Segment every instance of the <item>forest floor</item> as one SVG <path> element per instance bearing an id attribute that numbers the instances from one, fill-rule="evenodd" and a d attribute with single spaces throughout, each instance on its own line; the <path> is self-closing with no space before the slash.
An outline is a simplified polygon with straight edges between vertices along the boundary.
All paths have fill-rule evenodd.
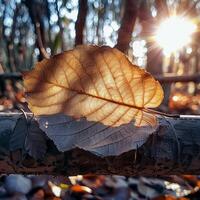
<path id="1" fill-rule="evenodd" d="M 108 176 L 98 175 L 100 176 L 90 175 L 82 176 L 80 175 L 72 177 L 57 177 L 41 175 L 43 176 L 28 175 L 26 176 L 20 175 L 2 175 L 0 178 L 0 199 L 7 200 L 62 200 L 60 199 L 69 200 L 81 200 L 79 199 L 88 200 L 148 200 L 190 200 L 188 199 L 196 200 L 200 198 L 200 181 L 198 176 L 169 176 L 160 178 L 144 177 L 135 177 L 113 176 Z"/>

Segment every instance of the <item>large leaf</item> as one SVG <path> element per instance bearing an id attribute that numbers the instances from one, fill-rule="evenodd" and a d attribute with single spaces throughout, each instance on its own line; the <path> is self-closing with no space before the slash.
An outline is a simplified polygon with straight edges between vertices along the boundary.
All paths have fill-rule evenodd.
<path id="1" fill-rule="evenodd" d="M 57 147 L 61 151 L 66 151 L 78 147 L 96 154 L 102 156 L 118 155 L 124 152 L 138 148 L 145 142 L 151 133 L 155 132 L 155 127 L 135 127 L 134 123 L 130 122 L 129 124 L 122 125 L 118 127 L 114 127 L 106 126 L 98 122 L 89 122 L 84 118 L 82 118 L 78 121 L 68 116 L 61 114 L 47 116 L 43 117 L 39 117 L 38 120 L 41 129 L 46 132 L 47 136 L 53 140 Z"/>
<path id="2" fill-rule="evenodd" d="M 106 125 L 115 127 L 128 123 L 134 119 L 136 126 L 149 125 L 156 125 L 156 117 L 146 112 L 148 108 L 153 108 L 159 106 L 163 98 L 163 91 L 159 83 L 148 73 L 131 63 L 123 53 L 116 49 L 105 46 L 100 47 L 96 46 L 84 46 L 79 46 L 74 49 L 55 56 L 50 59 L 46 59 L 38 63 L 35 69 L 23 76 L 30 110 L 37 115 L 47 115 L 61 113 L 77 118 L 86 117 L 88 121 L 96 121 Z"/>

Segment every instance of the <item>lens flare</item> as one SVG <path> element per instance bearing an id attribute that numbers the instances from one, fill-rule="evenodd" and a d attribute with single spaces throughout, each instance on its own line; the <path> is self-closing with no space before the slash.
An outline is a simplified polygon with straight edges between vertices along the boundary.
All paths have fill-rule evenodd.
<path id="1" fill-rule="evenodd" d="M 172 16 L 170 17 L 161 23 L 156 33 L 155 37 L 158 44 L 162 47 L 165 54 L 168 55 L 174 52 L 179 50 L 184 46 L 191 42 L 191 37 L 193 33 L 194 33 L 196 29 L 196 25 L 191 21 L 187 18 L 178 16 Z"/>

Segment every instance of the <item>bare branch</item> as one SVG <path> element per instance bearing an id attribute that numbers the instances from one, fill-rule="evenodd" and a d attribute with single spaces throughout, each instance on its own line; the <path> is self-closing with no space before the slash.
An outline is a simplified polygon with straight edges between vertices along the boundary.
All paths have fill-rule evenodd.
<path id="1" fill-rule="evenodd" d="M 88 1 L 86 0 L 79 0 L 79 7 L 77 20 L 75 24 L 75 30 L 76 34 L 75 41 L 75 46 L 78 45 L 83 44 L 83 33 L 86 20 L 87 13 L 88 7 Z"/>
<path id="2" fill-rule="evenodd" d="M 43 44 L 41 36 L 40 27 L 40 23 L 38 22 L 36 22 L 36 29 L 38 44 L 43 57 L 47 59 L 50 57 L 48 53 L 46 51 L 43 45 Z"/>

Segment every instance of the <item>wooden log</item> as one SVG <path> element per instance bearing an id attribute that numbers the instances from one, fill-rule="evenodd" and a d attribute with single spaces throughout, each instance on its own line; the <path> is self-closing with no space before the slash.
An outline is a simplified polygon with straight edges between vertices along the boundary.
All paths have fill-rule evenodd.
<path id="1" fill-rule="evenodd" d="M 163 83 L 167 83 L 182 82 L 194 82 L 199 83 L 200 81 L 200 74 L 196 73 L 198 74 L 186 75 L 176 75 L 172 73 L 168 73 L 163 76 L 164 75 L 156 75 L 155 77 L 159 82 Z"/>
<path id="2" fill-rule="evenodd" d="M 178 75 L 171 73 L 167 73 L 163 75 L 155 75 L 155 79 L 162 83 L 166 83 L 183 82 L 194 82 L 199 83 L 200 81 L 200 75 L 199 73 L 195 74 L 187 75 Z M 22 80 L 22 76 L 21 73 L 17 73 L 17 72 L 15 73 L 0 73 L 0 80 L 11 79 L 18 80 Z"/>
<path id="3" fill-rule="evenodd" d="M 0 174 L 5 173 L 40 174 L 63 175 L 72 175 L 93 173 L 94 174 L 114 174 L 131 176 L 136 175 L 149 175 L 184 174 L 200 174 L 200 118 L 193 116 L 182 116 L 179 118 L 159 118 L 159 127 L 155 133 L 150 136 L 144 145 L 137 149 L 131 150 L 118 156 L 101 157 L 77 148 L 67 152 L 59 152 L 51 140 L 46 137 L 47 150 L 44 159 L 36 160 L 27 154 L 24 149 L 11 148 L 10 145 L 11 136 L 16 127 L 16 122 L 19 117 L 20 113 L 8 114 L 0 114 Z M 21 126 L 24 122 L 26 125 L 32 116 L 31 114 L 27 114 L 27 121 L 25 118 L 21 122 Z M 16 147 L 20 142 L 20 137 L 16 137 L 16 141 L 13 141 Z"/>

